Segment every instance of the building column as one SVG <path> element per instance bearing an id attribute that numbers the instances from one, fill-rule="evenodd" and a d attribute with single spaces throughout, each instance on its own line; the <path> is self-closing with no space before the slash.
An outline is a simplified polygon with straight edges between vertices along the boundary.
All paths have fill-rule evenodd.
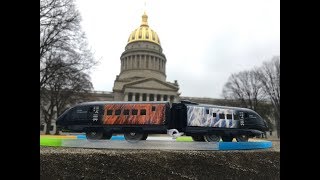
<path id="1" fill-rule="evenodd" d="M 146 99 L 146 101 L 149 101 L 149 98 L 150 94 L 147 94 Z"/>
<path id="2" fill-rule="evenodd" d="M 163 95 L 160 95 L 161 99 L 160 97 L 161 101 L 163 101 Z"/>
<path id="3" fill-rule="evenodd" d="M 139 101 L 142 101 L 142 98 L 143 94 L 141 92 L 139 96 Z"/>
<path id="4" fill-rule="evenodd" d="M 148 65 L 147 67 L 148 62 L 146 61 L 148 61 L 147 56 L 146 54 L 145 56 L 145 68 L 148 69 Z"/>
<path id="5" fill-rule="evenodd" d="M 125 93 L 124 97 L 124 101 L 128 101 L 128 93 Z"/>
<path id="6" fill-rule="evenodd" d="M 132 101 L 136 101 L 136 93 L 132 93 L 132 97 L 133 95 L 132 100 Z"/>

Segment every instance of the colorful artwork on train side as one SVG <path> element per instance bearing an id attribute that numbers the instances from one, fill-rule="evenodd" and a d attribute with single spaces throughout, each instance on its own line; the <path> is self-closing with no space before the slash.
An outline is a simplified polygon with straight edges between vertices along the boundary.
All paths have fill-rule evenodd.
<path id="1" fill-rule="evenodd" d="M 239 125 L 239 121 L 235 119 L 234 111 L 229 109 L 222 109 L 212 108 L 193 106 L 188 106 L 187 109 L 187 117 L 188 117 L 187 121 L 187 125 L 190 126 L 212 127 L 237 128 Z"/>
<path id="2" fill-rule="evenodd" d="M 104 108 L 104 113 L 103 122 L 104 124 L 115 125 L 120 124 L 118 125 L 128 124 L 126 125 L 133 124 L 137 124 L 160 125 L 164 123 L 165 119 L 165 104 L 107 104 Z"/>

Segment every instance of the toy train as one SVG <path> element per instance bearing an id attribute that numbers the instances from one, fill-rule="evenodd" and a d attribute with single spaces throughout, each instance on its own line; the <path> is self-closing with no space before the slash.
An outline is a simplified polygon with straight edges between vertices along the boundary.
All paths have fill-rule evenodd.
<path id="1" fill-rule="evenodd" d="M 248 141 L 248 138 L 259 136 L 264 132 L 268 130 L 267 124 L 260 115 L 251 109 L 234 107 L 220 106 L 194 103 L 189 101 L 182 101 L 178 103 L 160 102 L 118 102 L 107 101 L 103 102 L 91 102 L 81 103 L 74 106 L 65 111 L 56 121 L 57 126 L 61 131 L 85 132 L 87 139 L 110 139 L 113 134 L 124 134 L 125 140 L 146 140 L 149 134 L 168 134 L 175 137 L 182 135 L 192 136 L 194 141 L 205 141 L 210 142 L 222 140 L 226 142 L 231 142 L 235 137 L 238 142 Z"/>

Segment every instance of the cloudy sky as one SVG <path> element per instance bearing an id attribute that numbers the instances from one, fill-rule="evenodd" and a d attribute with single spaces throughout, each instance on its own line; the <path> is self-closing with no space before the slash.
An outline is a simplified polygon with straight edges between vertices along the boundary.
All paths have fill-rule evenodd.
<path id="1" fill-rule="evenodd" d="M 120 72 L 120 57 L 127 43 L 128 37 L 133 30 L 140 26 L 142 13 L 146 10 L 149 25 L 159 36 L 164 53 L 167 59 L 166 70 L 168 81 L 178 80 L 182 97 L 183 96 L 221 98 L 223 85 L 227 82 L 229 76 L 233 73 L 259 66 L 265 61 L 276 55 L 280 55 L 280 0 L 75 0 L 82 17 L 82 28 L 87 36 L 89 45 L 95 54 L 96 59 L 99 60 L 99 65 L 94 68 L 91 74 L 92 82 L 95 90 L 102 91 L 112 91 L 114 80 Z"/>

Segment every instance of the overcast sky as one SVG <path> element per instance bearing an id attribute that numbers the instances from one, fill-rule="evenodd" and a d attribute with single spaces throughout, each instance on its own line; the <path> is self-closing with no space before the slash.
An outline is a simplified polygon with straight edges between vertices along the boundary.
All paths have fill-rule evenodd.
<path id="1" fill-rule="evenodd" d="M 147 0 L 145 5 L 145 0 L 75 0 L 82 17 L 82 29 L 86 33 L 89 45 L 95 54 L 96 59 L 99 60 L 99 65 L 94 68 L 91 74 L 91 79 L 95 90 L 102 91 L 112 91 L 115 78 L 120 72 L 120 57 L 125 48 L 130 33 L 140 25 L 142 13 L 146 10 L 150 28 L 156 31 L 160 39 L 162 48 L 167 60 L 166 69 L 167 81 L 179 80 L 181 96 L 221 98 L 223 87 L 231 74 L 244 70 L 248 70 L 256 66 L 261 66 L 262 62 L 270 59 L 276 55 L 280 55 L 280 0 Z"/>

